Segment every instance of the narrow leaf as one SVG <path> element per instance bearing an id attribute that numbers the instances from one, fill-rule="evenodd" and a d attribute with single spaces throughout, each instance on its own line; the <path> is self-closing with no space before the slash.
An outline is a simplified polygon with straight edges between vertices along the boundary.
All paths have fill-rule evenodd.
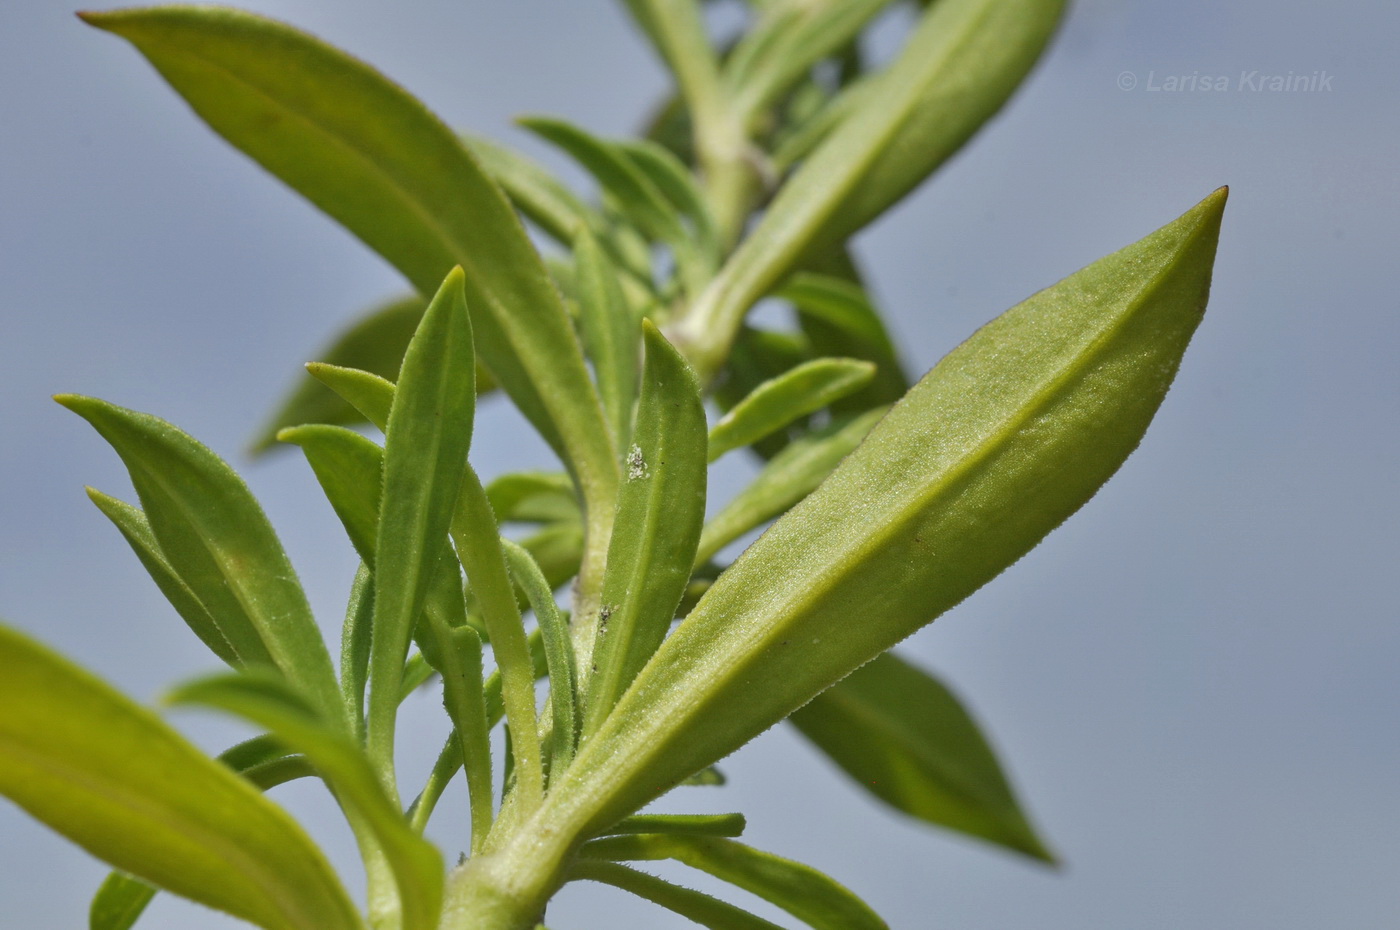
<path id="1" fill-rule="evenodd" d="M 462 265 L 480 355 L 509 395 L 579 478 L 589 494 L 610 507 L 615 481 L 614 455 L 574 332 L 540 259 L 508 200 L 452 131 L 418 101 L 369 66 L 297 30 L 268 19 L 229 9 L 174 6 L 82 14 L 86 22 L 130 40 L 214 130 L 319 207 L 398 268 L 422 295 L 434 293 L 453 265 Z"/>
<path id="2" fill-rule="evenodd" d="M 272 660 L 256 635 L 240 636 L 241 627 L 232 631 L 242 647 L 251 651 L 249 660 L 240 656 L 218 623 L 165 559 L 144 515 L 139 509 L 88 487 L 88 496 L 98 508 L 119 530 L 168 601 L 199 639 L 221 659 L 233 667 L 239 667 L 247 662 L 267 664 Z"/>
<path id="3" fill-rule="evenodd" d="M 752 893 L 784 909 L 816 930 L 888 930 L 888 925 L 854 894 L 826 875 L 810 867 L 731 840 L 713 836 L 643 834 L 630 836 L 619 836 L 592 842 L 583 847 L 583 856 L 611 860 L 639 860 L 674 859 Z"/>
<path id="4" fill-rule="evenodd" d="M 436 927 L 443 893 L 443 862 L 436 848 L 410 830 L 397 806 L 385 792 L 362 749 L 328 722 L 287 683 L 262 673 L 247 672 L 206 677 L 183 685 L 169 694 L 166 701 L 173 704 L 197 704 L 233 713 L 271 731 L 281 741 L 305 755 L 329 785 L 340 802 L 364 820 L 375 837 L 395 876 L 405 930 L 429 930 Z"/>
<path id="5" fill-rule="evenodd" d="M 637 349 L 640 338 L 640 322 L 626 302 L 614 268 L 593 236 L 585 229 L 573 243 L 581 326 L 589 356 L 593 363 L 603 403 L 619 445 L 630 438 L 632 409 L 637 389 Z"/>
<path id="6" fill-rule="evenodd" d="M 712 930 L 783 930 L 777 925 L 712 896 L 680 886 L 640 871 L 607 860 L 579 859 L 570 867 L 569 880 L 589 880 L 612 885 L 657 904 Z"/>
<path id="7" fill-rule="evenodd" d="M 708 460 L 712 462 L 731 450 L 752 444 L 800 418 L 824 408 L 859 389 L 870 381 L 876 371 L 872 363 L 844 358 L 821 358 L 804 363 L 775 378 L 763 383 L 736 405 L 709 431 Z"/>
<path id="8" fill-rule="evenodd" d="M 220 754 L 217 759 L 253 784 L 258 790 L 263 791 L 302 777 L 313 777 L 317 775 L 303 756 L 294 754 L 269 736 L 264 735 L 247 740 Z M 94 895 L 89 911 L 89 930 L 127 930 L 137 921 L 157 892 L 155 888 L 146 882 L 120 872 L 111 872 Z"/>
<path id="9" fill-rule="evenodd" d="M 371 658 L 368 715 L 368 750 L 383 774 L 392 771 L 394 730 L 403 668 L 416 620 L 424 608 L 465 470 L 475 408 L 474 372 L 475 361 L 461 269 L 452 271 L 429 306 L 405 356 L 387 426 L 374 567 L 375 586 L 373 650 Z"/>
<path id="10" fill-rule="evenodd" d="M 1049 863 L 1054 860 L 1028 822 L 990 746 L 958 699 L 940 682 L 888 652 L 865 665 L 794 713 L 789 719 L 809 739 L 865 789 L 908 815 L 990 841 Z"/>
<path id="11" fill-rule="evenodd" d="M 380 375 L 356 368 L 350 368 L 322 362 L 313 362 L 306 365 L 308 374 L 318 382 L 331 390 L 356 411 L 360 417 L 383 432 L 387 427 L 394 390 L 394 382 Z"/>
<path id="12" fill-rule="evenodd" d="M 706 488 L 706 428 L 698 383 L 686 362 L 649 322 L 645 326 L 646 356 L 633 442 L 625 462 L 625 478 L 608 553 L 592 658 L 586 693 L 585 738 L 599 726 L 633 678 L 664 638 L 688 581 L 703 520 Z"/>
<path id="13" fill-rule="evenodd" d="M 551 771 L 563 772 L 572 759 L 577 743 L 580 718 L 575 657 L 570 630 L 554 598 L 553 592 L 541 569 L 527 550 L 504 538 L 502 543 L 510 570 L 516 581 L 525 591 L 543 639 L 549 674 L 553 733 L 550 760 Z"/>
<path id="14" fill-rule="evenodd" d="M 626 818 L 607 830 L 602 832 L 601 836 L 639 834 L 679 834 L 736 837 L 742 834 L 746 826 L 746 819 L 741 813 L 725 814 L 687 815 L 663 814 L 641 814 Z"/>
<path id="15" fill-rule="evenodd" d="M 785 512 L 815 489 L 866 436 L 884 413 L 885 409 L 877 409 L 857 417 L 843 419 L 794 441 L 772 458 L 753 481 L 705 524 L 696 553 L 696 566 L 705 563 L 731 542 Z"/>
<path id="16" fill-rule="evenodd" d="M 523 797 L 522 810 L 531 811 L 543 794 L 543 770 L 535 707 L 534 666 L 515 592 L 507 570 L 499 529 L 487 497 L 474 470 L 467 465 L 452 520 L 451 536 L 478 604 L 500 672 L 505 713 L 512 738 L 513 760 Z"/>
<path id="17" fill-rule="evenodd" d="M 0 751 L 0 792 L 51 828 L 122 871 L 180 895 L 273 930 L 360 929 L 360 919 L 323 855 L 292 819 L 231 770 L 203 754 L 155 716 L 64 659 L 7 627 L 0 626 Z"/>
<path id="18" fill-rule="evenodd" d="M 643 670 L 608 723 L 585 744 L 572 769 L 580 793 L 600 792 L 591 823 L 609 824 L 702 766 L 721 758 L 976 590 L 1020 557 L 1091 497 L 1134 449 L 1164 396 L 1205 307 L 1225 194 L 1222 189 L 1167 226 L 1026 300 L 974 334 L 921 380 L 823 484 L 770 529 L 722 574 Z"/>
<path id="19" fill-rule="evenodd" d="M 579 521 L 580 517 L 578 502 L 574 494 L 574 487 L 567 475 L 555 472 L 517 472 L 503 475 L 491 481 L 486 488 L 488 499 L 497 518 L 502 523 L 511 522 L 549 523 L 567 520 Z"/>
<path id="20" fill-rule="evenodd" d="M 196 440 L 163 420 L 88 397 L 61 394 L 56 400 L 88 421 L 112 445 L 127 467 L 154 537 L 170 566 L 213 618 L 237 654 L 252 662 L 258 640 L 276 668 L 311 693 L 328 714 L 339 709 L 339 691 L 330 658 L 293 569 L 268 520 L 244 482 L 224 461 Z"/>

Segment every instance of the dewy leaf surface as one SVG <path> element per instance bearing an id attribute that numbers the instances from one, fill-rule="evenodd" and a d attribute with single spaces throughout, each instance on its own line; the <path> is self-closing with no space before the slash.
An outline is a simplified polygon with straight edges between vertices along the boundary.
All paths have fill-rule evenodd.
<path id="1" fill-rule="evenodd" d="M 271 525 L 244 482 L 229 465 L 201 443 L 165 421 L 90 397 L 62 394 L 55 399 L 88 421 L 112 445 L 127 467 L 151 529 L 170 566 L 213 617 L 240 656 L 253 660 L 241 643 L 256 636 L 276 668 L 313 695 L 322 709 L 331 714 L 339 709 L 339 689 L 328 652 L 297 577 Z"/>
<path id="2" fill-rule="evenodd" d="M 335 219 L 399 269 L 423 296 L 434 293 L 452 266 L 462 265 L 480 355 L 510 396 L 576 474 L 588 493 L 610 507 L 616 473 L 601 406 L 590 382 L 580 348 L 561 301 L 511 205 L 455 134 L 413 97 L 368 66 L 319 40 L 272 20 L 229 9 L 173 6 L 83 14 L 85 21 L 130 40 L 214 130 Z"/>
<path id="3" fill-rule="evenodd" d="M 0 629 L 0 792 L 51 828 L 122 871 L 183 896 L 273 930 L 359 930 L 362 922 L 321 852 L 288 815 L 230 769 L 204 755 L 163 722 L 90 675 L 13 630 Z"/>
<path id="4" fill-rule="evenodd" d="M 993 752 L 975 722 L 954 695 L 936 679 L 887 652 L 813 699 L 789 718 L 801 733 L 849 774 L 856 784 L 908 815 L 968 834 L 1046 861 L 1054 861 L 1025 816 Z"/>
<path id="5" fill-rule="evenodd" d="M 1225 194 L 1223 188 L 1158 232 L 1088 267 L 1004 313 L 947 356 L 898 403 L 821 487 L 779 521 L 723 573 L 643 670 L 608 722 L 585 744 L 572 769 L 580 785 L 571 802 L 582 829 L 605 826 L 696 770 L 719 759 L 960 601 L 1024 554 L 1093 495 L 1135 447 L 1162 400 L 1204 310 Z"/>

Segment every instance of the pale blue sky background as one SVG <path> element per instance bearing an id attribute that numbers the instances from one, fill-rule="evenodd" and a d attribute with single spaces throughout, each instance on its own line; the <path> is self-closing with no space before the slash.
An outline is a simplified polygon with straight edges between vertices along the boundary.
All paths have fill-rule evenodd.
<path id="1" fill-rule="evenodd" d="M 745 809 L 755 844 L 829 869 L 901 928 L 985 929 L 1392 928 L 1400 917 L 1400 621 L 1393 579 L 1400 525 L 1396 265 L 1400 244 L 1400 70 L 1393 53 L 1400 8 L 1385 2 L 1087 0 L 1077 5 L 1044 63 L 1002 116 L 937 178 L 858 242 L 911 367 L 922 372 L 980 323 L 1036 290 L 1165 223 L 1224 182 L 1232 185 L 1210 311 L 1146 443 L 1095 501 L 1024 561 L 907 645 L 960 690 L 991 732 L 1031 810 L 1068 865 L 1054 873 L 883 812 L 850 788 L 784 727 L 728 761 L 729 789 L 688 789 L 691 809 Z M 81 491 L 84 483 L 129 497 L 120 464 L 88 427 L 47 399 L 59 390 L 94 394 L 174 420 L 232 458 L 301 363 L 347 318 L 402 287 L 391 269 L 208 132 L 126 44 L 77 23 L 66 1 L 4 0 L 0 27 L 0 614 L 143 699 L 212 665 Z M 534 0 L 504 2 L 249 0 L 247 6 L 296 23 L 382 67 L 454 124 L 533 146 L 508 124 L 520 112 L 563 114 L 601 133 L 624 134 L 663 86 L 662 74 L 613 4 Z M 103 867 L 0 801 L 0 923 L 33 928 L 78 927 Z M 247 469 L 327 627 L 336 626 L 354 562 L 303 463 L 289 455 Z M 554 930 L 686 926 L 608 889 L 569 889 L 550 913 Z M 487 475 L 543 460 L 502 405 L 489 404 L 479 427 L 475 463 Z M 1327 73 L 1331 91 L 1271 95 L 1238 90 L 1240 73 Z M 277 791 L 333 845 L 346 842 L 319 792 L 299 784 Z M 142 927 L 230 926 L 232 922 L 162 898 Z M 1229 91 L 1187 94 L 1148 90 L 1172 75 L 1226 75 Z M 227 723 L 184 713 L 177 720 L 212 749 L 239 732 Z M 420 738 L 435 749 L 443 729 L 424 698 Z"/>

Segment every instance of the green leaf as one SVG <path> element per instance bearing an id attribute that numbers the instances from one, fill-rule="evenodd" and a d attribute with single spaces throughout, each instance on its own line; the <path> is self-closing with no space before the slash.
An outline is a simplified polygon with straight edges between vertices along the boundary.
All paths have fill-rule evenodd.
<path id="1" fill-rule="evenodd" d="M 779 9 L 778 15 L 768 17 L 744 36 L 726 68 L 725 77 L 735 91 L 734 107 L 750 125 L 770 106 L 809 72 L 813 65 L 849 44 L 873 18 L 889 5 L 890 0 L 846 0 L 821 4 L 807 4 Z"/>
<path id="2" fill-rule="evenodd" d="M 362 560 L 354 580 L 342 628 L 340 671 L 341 693 L 355 729 L 356 739 L 363 741 L 365 737 L 365 693 L 368 681 L 373 641 L 373 611 L 375 599 L 373 575 L 367 563 Z"/>
<path id="3" fill-rule="evenodd" d="M 866 436 L 886 411 L 882 407 L 853 418 L 844 418 L 794 441 L 773 457 L 751 483 L 705 524 L 696 553 L 696 566 L 708 561 L 723 548 L 744 534 L 785 512 L 815 489 Z"/>
<path id="4" fill-rule="evenodd" d="M 595 178 L 604 191 L 613 197 L 619 210 L 651 239 L 675 245 L 691 238 L 680 221 L 678 210 L 617 143 L 601 139 L 565 121 L 544 117 L 524 117 L 517 120 L 520 125 L 568 154 Z"/>
<path id="5" fill-rule="evenodd" d="M 572 758 L 577 744 L 580 717 L 575 654 L 568 625 L 555 600 L 552 588 L 538 565 L 527 550 L 504 538 L 502 543 L 508 566 L 518 585 L 525 591 L 543 639 L 549 673 L 552 720 L 552 734 L 550 764 L 551 772 L 563 772 Z"/>
<path id="6" fill-rule="evenodd" d="M 552 523 L 562 521 L 580 521 L 579 504 L 574 494 L 574 487 L 567 475 L 556 472 L 517 472 L 503 475 L 491 481 L 485 489 L 493 511 L 500 522 Z"/>
<path id="7" fill-rule="evenodd" d="M 120 531 L 158 587 L 188 626 L 217 656 L 231 666 L 238 667 L 249 661 L 240 657 L 214 618 L 168 563 L 158 545 L 144 514 L 139 509 L 91 488 L 87 488 L 88 496 L 98 508 Z M 242 645 L 252 650 L 252 663 L 267 663 L 271 661 L 259 638 L 254 637 L 241 640 Z"/>
<path id="8" fill-rule="evenodd" d="M 426 308 L 426 301 L 416 294 L 381 304 L 356 321 L 331 344 L 314 355 L 317 363 L 337 371 L 349 369 L 366 378 L 374 375 L 390 384 L 396 380 L 408 343 Z M 364 407 L 322 378 L 303 372 L 295 386 L 259 433 L 252 446 L 255 455 L 273 448 L 279 429 L 306 424 L 354 425 L 369 420 L 379 426 L 383 422 L 363 413 Z M 495 388 L 489 373 L 477 366 L 477 392 L 482 395 Z"/>
<path id="9" fill-rule="evenodd" d="M 328 714 L 339 710 L 339 690 L 329 654 L 292 567 L 269 522 L 246 485 L 226 463 L 201 443 L 163 420 L 89 397 L 61 394 L 54 399 L 87 420 L 112 445 L 128 469 L 156 542 L 172 569 L 207 610 L 236 653 L 252 664 L 259 652 L 290 679 L 302 685 Z"/>
<path id="10" fill-rule="evenodd" d="M 1064 0 L 943 0 L 929 8 L 895 61 L 876 81 L 874 89 L 820 145 L 782 188 L 761 220 L 682 323 L 677 342 L 697 348 L 687 354 L 703 375 L 715 372 L 745 313 L 808 254 L 840 243 L 910 191 L 963 144 L 1006 101 L 1041 54 L 1063 12 Z"/>
<path id="11" fill-rule="evenodd" d="M 406 92 L 363 63 L 295 29 L 261 17 L 226 9 L 175 6 L 83 14 L 84 21 L 130 40 L 214 130 L 334 218 L 399 269 L 422 295 L 434 293 L 453 265 L 463 266 L 478 351 L 501 385 L 581 481 L 590 496 L 610 508 L 616 482 L 615 457 L 573 328 L 539 257 L 508 200 L 451 130 Z"/>
<path id="12" fill-rule="evenodd" d="M 467 136 L 464 141 L 496 183 L 503 189 L 517 209 L 549 236 L 561 245 L 570 246 L 582 231 L 602 228 L 601 216 L 544 168 L 526 157 L 487 137 Z"/>
<path id="13" fill-rule="evenodd" d="M 783 930 L 775 924 L 707 894 L 680 886 L 628 867 L 601 860 L 579 859 L 570 868 L 568 880 L 588 880 L 609 884 L 657 904 L 712 930 Z"/>
<path id="14" fill-rule="evenodd" d="M 961 600 L 1023 555 L 1092 496 L 1134 449 L 1159 405 L 1204 310 L 1225 195 L 1223 188 L 1168 226 L 1037 294 L 980 329 L 923 378 L 822 485 L 759 538 L 714 584 L 642 671 L 608 722 L 585 744 L 573 767 L 578 793 L 600 792 L 587 823 L 608 824 L 698 769 L 724 756 Z"/>
<path id="15" fill-rule="evenodd" d="M 543 796 L 543 770 L 535 707 L 534 666 L 517 599 L 507 568 L 499 529 L 486 494 L 474 470 L 467 465 L 452 520 L 451 537 L 478 604 L 501 676 L 503 700 L 519 788 L 522 794 L 521 809 L 528 814 Z"/>
<path id="16" fill-rule="evenodd" d="M 741 813 L 724 814 L 686 815 L 666 814 L 642 814 L 626 818 L 600 834 L 604 836 L 638 834 L 679 834 L 736 837 L 742 834 L 746 826 L 746 819 Z"/>
<path id="17" fill-rule="evenodd" d="M 613 860 L 639 860 L 674 859 L 752 893 L 784 909 L 816 930 L 888 930 L 888 925 L 853 893 L 826 875 L 808 866 L 721 837 L 686 835 L 647 835 L 643 834 L 598 840 L 585 845 L 582 852 L 585 857 Z"/>
<path id="18" fill-rule="evenodd" d="M 475 408 L 475 360 L 462 271 L 456 268 L 445 280 L 409 345 L 387 423 L 381 495 L 374 563 L 375 590 L 373 648 L 371 657 L 368 709 L 368 742 L 370 755 L 383 774 L 393 770 L 393 741 L 403 668 L 415 623 L 425 606 L 466 466 Z"/>
<path id="19" fill-rule="evenodd" d="M 625 462 L 626 474 L 609 549 L 592 655 L 586 690 L 584 739 L 597 728 L 667 633 L 690 575 L 704 514 L 706 486 L 706 421 L 698 384 L 688 365 L 650 322 L 644 324 L 646 355 L 633 442 Z"/>
<path id="20" fill-rule="evenodd" d="M 657 143 L 647 140 L 626 139 L 615 143 L 622 154 L 647 177 L 679 214 L 690 221 L 693 228 L 692 234 L 697 246 L 709 265 L 717 264 L 720 252 L 720 235 L 705 195 L 696 182 L 694 175 L 673 153 Z"/>
<path id="21" fill-rule="evenodd" d="M 373 425 L 382 432 L 386 429 L 394 391 L 394 382 L 380 375 L 356 368 L 343 367 L 323 362 L 313 362 L 306 365 L 308 375 L 335 393 L 357 413 L 360 419 Z"/>
<path id="22" fill-rule="evenodd" d="M 794 713 L 790 722 L 866 790 L 908 815 L 984 839 L 1049 863 L 1055 861 L 1026 818 L 990 746 L 958 699 L 940 682 L 888 652 L 859 669 Z"/>
<path id="23" fill-rule="evenodd" d="M 796 306 L 800 325 L 817 352 L 842 355 L 867 360 L 878 366 L 875 378 L 869 386 L 834 406 L 834 412 L 852 413 L 895 402 L 908 390 L 910 383 L 884 324 L 858 279 L 859 273 L 847 253 L 839 252 L 829 263 L 842 272 L 841 276 L 800 272 L 788 279 L 778 295 Z"/>
<path id="24" fill-rule="evenodd" d="M 251 782 L 258 790 L 263 791 L 295 779 L 317 775 L 302 756 L 294 754 L 269 736 L 264 735 L 247 740 L 232 747 L 219 755 L 218 760 Z M 89 911 L 89 930 L 127 930 L 137 921 L 157 892 L 154 887 L 143 881 L 120 872 L 111 872 L 94 895 Z"/>
<path id="25" fill-rule="evenodd" d="M 322 854 L 289 816 L 231 770 L 204 755 L 163 722 L 95 678 L 14 630 L 0 629 L 0 792 L 51 828 L 122 871 L 180 895 L 273 930 L 358 930 L 363 924 Z"/>
<path id="26" fill-rule="evenodd" d="M 110 872 L 96 893 L 89 907 L 89 930 L 129 930 L 136 922 L 157 893 L 157 889 L 145 882 L 120 872 Z"/>
<path id="27" fill-rule="evenodd" d="M 846 358 L 821 358 L 804 363 L 760 385 L 730 410 L 709 432 L 708 459 L 711 463 L 731 450 L 749 445 L 803 417 L 820 410 L 858 390 L 870 381 L 876 369 L 872 363 Z"/>
<path id="28" fill-rule="evenodd" d="M 727 412 L 764 383 L 815 357 L 806 334 L 756 328 L 744 325 L 740 330 L 725 368 L 714 388 L 713 395 L 719 410 Z M 770 459 L 785 447 L 796 431 L 807 428 L 804 420 L 792 428 L 770 436 L 754 444 L 751 449 L 762 458 Z"/>
<path id="29" fill-rule="evenodd" d="M 339 802 L 368 824 L 394 874 L 405 930 L 431 930 L 436 927 L 442 899 L 444 875 L 442 859 L 435 847 L 413 832 L 383 787 L 362 750 L 285 681 L 254 671 L 206 677 L 183 685 L 166 696 L 171 704 L 196 704 L 233 713 L 271 731 L 278 740 L 304 754 L 330 786 Z"/>
<path id="30" fill-rule="evenodd" d="M 581 328 L 590 358 L 593 364 L 605 410 L 619 444 L 627 441 L 631 431 L 631 421 L 637 388 L 637 347 L 640 340 L 640 322 L 626 302 L 615 269 L 594 237 L 584 229 L 573 244 Z"/>

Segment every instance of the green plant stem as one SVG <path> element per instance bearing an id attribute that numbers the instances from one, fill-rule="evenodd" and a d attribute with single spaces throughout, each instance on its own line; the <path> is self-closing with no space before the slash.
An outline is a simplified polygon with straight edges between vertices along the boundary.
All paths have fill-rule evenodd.
<path id="1" fill-rule="evenodd" d="M 722 248 L 730 248 L 742 231 L 756 186 L 755 173 L 750 162 L 750 147 L 741 116 L 735 108 L 722 82 L 717 56 L 709 40 L 699 5 L 695 0 L 630 0 L 630 5 L 672 70 L 680 93 L 691 114 L 696 153 Z"/>

